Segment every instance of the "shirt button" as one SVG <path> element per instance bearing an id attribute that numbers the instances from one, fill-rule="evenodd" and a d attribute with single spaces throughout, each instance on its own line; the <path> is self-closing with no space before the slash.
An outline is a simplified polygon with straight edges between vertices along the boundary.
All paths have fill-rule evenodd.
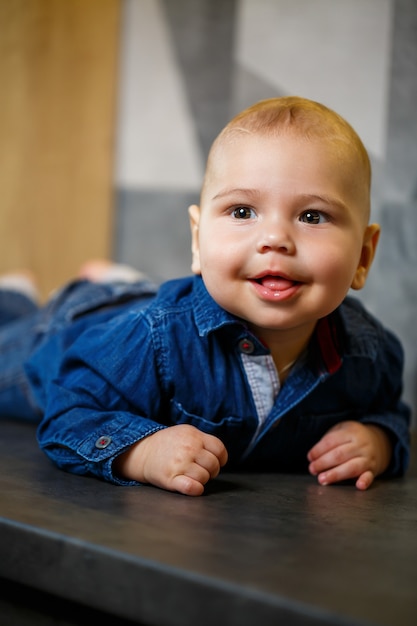
<path id="1" fill-rule="evenodd" d="M 95 447 L 99 449 L 105 449 L 111 443 L 112 439 L 110 436 L 102 436 L 98 438 L 95 443 Z"/>
<path id="2" fill-rule="evenodd" d="M 242 353 L 247 354 L 251 354 L 254 352 L 255 348 L 254 343 L 250 340 L 246 338 L 243 339 L 239 341 L 239 348 Z"/>

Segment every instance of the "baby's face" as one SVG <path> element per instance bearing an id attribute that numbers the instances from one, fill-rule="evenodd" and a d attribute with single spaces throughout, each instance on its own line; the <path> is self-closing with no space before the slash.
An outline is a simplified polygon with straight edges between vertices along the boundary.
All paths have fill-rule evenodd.
<path id="1" fill-rule="evenodd" d="M 327 315 L 340 304 L 350 287 L 359 288 L 363 286 L 370 261 L 364 253 L 364 241 L 371 237 L 367 221 L 367 190 L 357 166 L 322 140 L 307 141 L 293 136 L 265 137 L 244 133 L 221 146 L 211 169 L 203 196 L 201 210 L 191 206 L 194 252 L 193 271 L 202 274 L 206 287 L 216 301 L 226 310 L 248 321 L 250 327 L 260 336 L 265 336 L 265 331 L 282 331 L 311 332 L 317 320 Z"/>

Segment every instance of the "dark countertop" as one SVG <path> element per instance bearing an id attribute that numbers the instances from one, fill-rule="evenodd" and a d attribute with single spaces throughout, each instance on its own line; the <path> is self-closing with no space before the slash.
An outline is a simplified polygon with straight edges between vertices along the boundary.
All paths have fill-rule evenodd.
<path id="1" fill-rule="evenodd" d="M 145 624 L 172 626 L 245 626 L 342 624 L 347 625 L 415 626 L 417 622 L 417 440 L 414 436 L 412 468 L 405 479 L 377 481 L 368 492 L 360 492 L 350 485 L 320 487 L 311 476 L 225 473 L 212 482 L 203 497 L 191 498 L 148 487 L 117 487 L 91 478 L 72 476 L 54 468 L 37 447 L 34 426 L 0 422 L 0 577 L 70 601 Z"/>

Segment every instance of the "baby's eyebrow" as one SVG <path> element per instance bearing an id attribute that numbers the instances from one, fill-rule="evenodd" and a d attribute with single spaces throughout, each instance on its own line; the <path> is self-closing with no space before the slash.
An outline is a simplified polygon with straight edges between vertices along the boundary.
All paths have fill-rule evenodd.
<path id="1" fill-rule="evenodd" d="M 240 195 L 244 195 L 250 198 L 257 198 L 260 196 L 260 192 L 256 189 L 248 188 L 228 188 L 218 192 L 212 199 L 214 200 L 224 198 L 230 196 Z"/>
<path id="2" fill-rule="evenodd" d="M 347 207 L 342 201 L 335 197 L 324 195 L 326 194 L 300 194 L 300 198 L 306 201 L 318 201 L 330 205 L 339 207 L 341 209 L 346 210 Z"/>

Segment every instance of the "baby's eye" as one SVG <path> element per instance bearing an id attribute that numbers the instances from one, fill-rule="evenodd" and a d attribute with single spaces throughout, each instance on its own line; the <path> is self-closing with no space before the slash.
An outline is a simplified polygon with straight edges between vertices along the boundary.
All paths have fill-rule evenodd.
<path id="1" fill-rule="evenodd" d="M 237 219 L 249 219 L 253 217 L 254 217 L 255 213 L 254 213 L 253 209 L 250 208 L 245 206 L 241 206 L 234 209 L 232 215 Z"/>
<path id="2" fill-rule="evenodd" d="M 325 214 L 320 211 L 316 210 L 307 210 L 301 214 L 300 219 L 302 222 L 313 225 L 323 223 L 328 221 Z"/>

